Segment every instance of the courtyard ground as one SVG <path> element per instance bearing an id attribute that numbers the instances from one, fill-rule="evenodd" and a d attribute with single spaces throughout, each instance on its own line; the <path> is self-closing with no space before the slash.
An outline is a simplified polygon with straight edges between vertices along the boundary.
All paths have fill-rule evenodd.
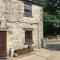
<path id="1" fill-rule="evenodd" d="M 12 57 L 7 59 L 10 60 L 60 60 L 60 51 L 55 50 L 43 49 L 36 49 L 32 52 L 24 55 L 17 56 L 19 57 L 13 57 L 15 58 Z"/>

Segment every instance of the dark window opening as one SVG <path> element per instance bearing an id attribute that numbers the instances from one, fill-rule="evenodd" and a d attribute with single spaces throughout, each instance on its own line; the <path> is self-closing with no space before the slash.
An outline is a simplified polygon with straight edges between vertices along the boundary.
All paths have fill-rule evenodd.
<path id="1" fill-rule="evenodd" d="M 31 15 L 32 17 L 32 4 L 28 2 L 25 2 L 24 5 L 24 16 L 30 17 Z"/>
<path id="2" fill-rule="evenodd" d="M 25 43 L 27 44 L 31 44 L 33 42 L 32 35 L 32 31 L 27 31 L 26 29 L 25 34 Z"/>

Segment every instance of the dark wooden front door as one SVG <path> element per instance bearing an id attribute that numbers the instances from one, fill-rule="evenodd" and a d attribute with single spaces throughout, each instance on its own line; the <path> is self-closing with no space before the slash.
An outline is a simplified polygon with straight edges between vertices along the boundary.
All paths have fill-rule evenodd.
<path id="1" fill-rule="evenodd" d="M 6 57 L 6 31 L 0 31 L 0 58 L 5 57 Z"/>

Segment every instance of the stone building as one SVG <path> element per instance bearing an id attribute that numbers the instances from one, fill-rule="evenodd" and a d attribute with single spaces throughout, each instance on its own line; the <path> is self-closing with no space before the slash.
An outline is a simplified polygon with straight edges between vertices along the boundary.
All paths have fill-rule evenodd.
<path id="1" fill-rule="evenodd" d="M 12 48 L 15 50 L 26 48 L 30 45 L 34 48 L 39 47 L 41 47 L 41 40 L 43 37 L 43 10 L 42 6 L 40 6 L 30 0 L 31 1 L 23 0 L 0 0 L 0 46 L 4 47 L 4 49 L 0 48 L 1 49 L 0 52 L 1 53 L 0 56 L 5 56 L 6 52 L 6 48 L 7 50 L 7 52 Z"/>

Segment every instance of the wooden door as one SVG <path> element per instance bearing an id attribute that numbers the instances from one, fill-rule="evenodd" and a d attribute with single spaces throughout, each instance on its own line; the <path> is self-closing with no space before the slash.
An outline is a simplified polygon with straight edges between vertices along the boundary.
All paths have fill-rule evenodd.
<path id="1" fill-rule="evenodd" d="M 0 31 L 0 58 L 6 57 L 6 31 Z"/>

